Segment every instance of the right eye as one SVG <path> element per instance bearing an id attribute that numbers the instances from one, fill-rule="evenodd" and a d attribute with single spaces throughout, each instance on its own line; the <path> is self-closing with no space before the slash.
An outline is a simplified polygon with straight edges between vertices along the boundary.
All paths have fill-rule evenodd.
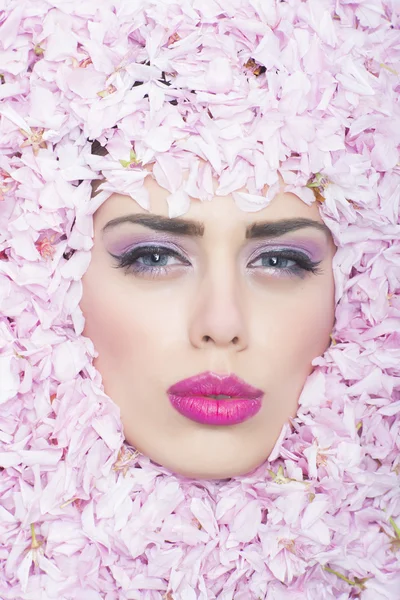
<path id="1" fill-rule="evenodd" d="M 142 264 L 146 266 L 152 267 L 156 267 L 165 266 L 168 264 L 168 259 L 173 258 L 170 254 L 159 252 L 153 252 L 151 253 L 143 254 L 136 259 L 138 264 Z"/>
<path id="2" fill-rule="evenodd" d="M 189 261 L 176 251 L 170 248 L 157 246 L 149 246 L 145 247 L 139 247 L 129 251 L 120 256 L 116 256 L 118 263 L 117 268 L 125 268 L 127 272 L 137 275 L 150 275 L 154 277 L 160 276 L 168 274 L 171 269 L 175 267 L 186 266 L 190 265 Z"/>

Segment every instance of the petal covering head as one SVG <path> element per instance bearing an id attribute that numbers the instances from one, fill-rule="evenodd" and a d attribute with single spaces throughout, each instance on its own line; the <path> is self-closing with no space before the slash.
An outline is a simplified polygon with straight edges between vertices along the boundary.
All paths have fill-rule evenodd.
<path id="1" fill-rule="evenodd" d="M 400 197 L 399 8 L 396 0 L 337 2 L 330 0 L 231 0 L 57 1 L 27 0 L 23 2 L 6 1 L 0 13 L 0 591 L 3 599 L 148 599 L 331 599 L 396 600 L 399 596 L 400 498 L 399 494 L 400 326 L 400 282 L 399 201 Z M 169 190 L 170 217 L 186 213 L 189 197 L 211 200 L 210 175 L 218 179 L 217 195 L 232 193 L 240 209 L 256 212 L 269 203 L 281 185 L 309 204 L 319 198 L 322 214 L 339 247 L 335 259 L 337 317 L 332 347 L 317 362 L 301 396 L 299 413 L 292 426 L 285 427 L 268 462 L 246 478 L 198 484 L 176 477 L 124 445 L 118 409 L 102 391 L 99 376 L 92 364 L 94 348 L 82 334 L 81 278 L 89 264 L 94 210 L 115 190 L 131 196 L 145 209 L 150 205 L 142 183 L 149 164 L 159 184 Z M 92 152 L 94 140 L 107 150 L 105 157 Z M 93 198 L 92 180 L 105 179 Z M 186 182 L 179 176 L 184 167 L 191 172 Z"/>

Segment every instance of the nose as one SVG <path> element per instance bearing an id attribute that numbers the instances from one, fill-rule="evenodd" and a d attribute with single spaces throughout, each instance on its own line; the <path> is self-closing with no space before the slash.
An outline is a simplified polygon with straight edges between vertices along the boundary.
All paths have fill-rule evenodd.
<path id="1" fill-rule="evenodd" d="M 194 309 L 189 327 L 189 335 L 191 344 L 197 348 L 219 347 L 232 349 L 237 352 L 244 350 L 248 345 L 248 337 L 246 323 L 246 314 L 243 295 L 234 280 L 233 276 L 214 273 L 214 276 L 210 276 L 201 282 L 197 291 Z"/>

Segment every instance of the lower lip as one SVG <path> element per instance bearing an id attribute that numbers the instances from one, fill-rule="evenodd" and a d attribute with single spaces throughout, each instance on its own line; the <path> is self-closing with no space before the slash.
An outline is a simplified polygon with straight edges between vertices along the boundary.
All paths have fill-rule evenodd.
<path id="1" fill-rule="evenodd" d="M 215 399 L 203 396 L 180 396 L 172 394 L 167 394 L 171 403 L 178 412 L 184 416 L 198 423 L 212 425 L 232 425 L 241 423 L 249 419 L 258 413 L 261 408 L 261 397 L 248 399 L 242 398 L 220 399 Z"/>

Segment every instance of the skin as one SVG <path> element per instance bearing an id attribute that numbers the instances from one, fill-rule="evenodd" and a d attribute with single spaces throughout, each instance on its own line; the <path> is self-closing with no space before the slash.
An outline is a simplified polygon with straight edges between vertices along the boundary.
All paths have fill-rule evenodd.
<path id="1" fill-rule="evenodd" d="M 268 207 L 255 213 L 242 212 L 235 204 L 231 196 L 217 197 L 211 202 L 191 201 L 190 210 L 180 219 L 200 221 L 204 228 L 203 236 L 193 237 L 153 231 L 142 224 L 125 223 L 103 229 L 112 220 L 129 215 L 149 215 L 127 196 L 114 194 L 94 214 L 94 244 L 90 266 L 83 279 L 82 309 L 86 322 L 84 333 L 92 340 L 98 353 L 94 363 L 102 376 L 105 391 L 119 406 L 127 442 L 159 464 L 176 473 L 196 479 L 218 479 L 247 474 L 267 459 L 285 422 L 296 414 L 298 400 L 306 379 L 312 370 L 311 362 L 328 348 L 334 320 L 334 285 L 332 264 L 335 248 L 329 232 L 308 226 L 275 238 L 246 239 L 246 227 L 254 223 L 304 218 L 322 224 L 317 203 L 309 207 L 293 194 L 281 192 Z M 182 416 L 170 403 L 166 391 L 173 383 L 206 371 L 235 375 L 265 392 L 261 410 L 246 422 L 230 426 L 203 425 Z M 182 250 L 187 263 L 170 257 L 167 272 L 158 276 L 134 272 L 117 266 L 118 261 L 110 255 L 144 243 L 171 246 Z M 318 274 L 302 272 L 294 274 L 264 265 L 257 257 L 262 252 L 286 248 L 305 251 L 320 261 Z M 150 176 L 145 183 L 151 198 L 151 214 L 167 217 L 166 191 Z"/>

